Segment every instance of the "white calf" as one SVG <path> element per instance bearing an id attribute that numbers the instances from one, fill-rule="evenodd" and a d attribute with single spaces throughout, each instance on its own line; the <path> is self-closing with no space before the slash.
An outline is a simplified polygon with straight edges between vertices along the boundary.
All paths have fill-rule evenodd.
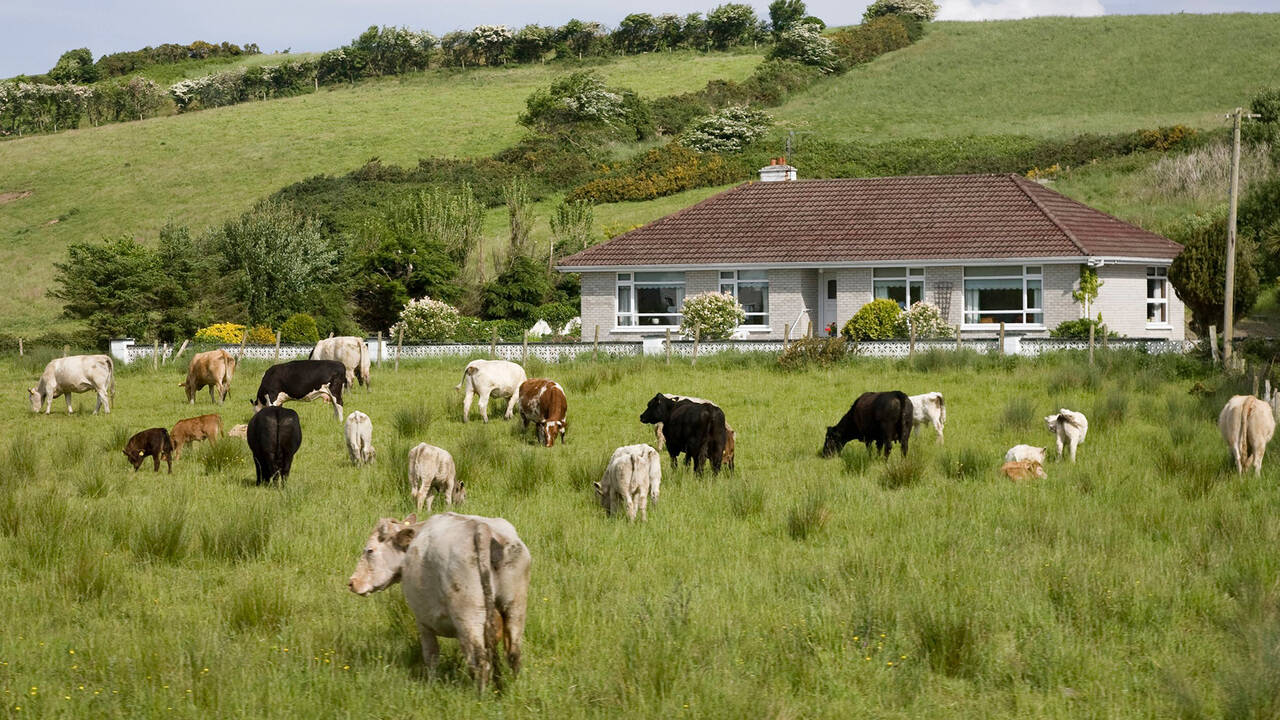
<path id="1" fill-rule="evenodd" d="M 1064 443 L 1067 447 L 1070 460 L 1075 463 L 1077 446 L 1084 442 L 1088 429 L 1088 423 L 1084 414 L 1061 407 L 1057 414 L 1045 417 L 1047 429 L 1055 435 L 1058 460 L 1062 460 Z"/>
<path id="2" fill-rule="evenodd" d="M 353 464 L 359 465 L 369 463 L 374 460 L 376 452 L 371 443 L 372 427 L 371 420 L 367 414 L 359 411 L 354 411 L 347 417 L 344 427 L 344 433 L 350 458 Z"/>
<path id="3" fill-rule="evenodd" d="M 1024 444 L 1019 444 L 1011 448 L 1007 451 L 1004 459 L 1006 463 L 1026 461 L 1035 461 L 1043 465 L 1046 463 L 1047 448 L 1043 447 L 1037 447 Z"/>
<path id="4" fill-rule="evenodd" d="M 412 495 L 416 501 L 417 509 L 421 510 L 425 501 L 427 512 L 430 512 L 436 491 L 443 495 L 446 505 L 462 504 L 465 500 L 465 489 L 462 482 L 456 482 L 456 467 L 451 454 L 442 449 L 422 442 L 410 450 L 408 457 L 408 473 Z"/>
<path id="5" fill-rule="evenodd" d="M 943 443 L 943 434 L 946 421 L 946 411 L 944 399 L 942 393 L 936 391 L 908 397 L 913 407 L 913 432 L 916 426 L 930 424 L 934 430 L 939 443 Z"/>
<path id="6" fill-rule="evenodd" d="M 657 451 L 649 445 L 637 444 L 618 448 L 613 454 L 601 482 L 593 483 L 599 501 L 608 514 L 625 509 L 629 520 L 634 521 L 638 512 L 642 520 L 647 520 L 647 505 L 650 498 L 656 503 L 660 492 L 661 464 Z"/>
<path id="7" fill-rule="evenodd" d="M 502 360 L 474 360 L 466 366 L 462 381 L 454 389 L 465 389 L 464 406 L 464 422 L 468 422 L 473 398 L 479 395 L 481 415 L 485 423 L 489 420 L 487 415 L 489 399 L 493 396 L 509 398 L 504 418 L 508 420 L 512 418 L 516 404 L 519 399 L 519 388 L 527 379 L 524 369 L 518 364 Z"/>
<path id="8" fill-rule="evenodd" d="M 1242 473 L 1246 467 L 1252 467 L 1256 474 L 1260 475 L 1263 458 L 1267 444 L 1274 434 L 1275 418 L 1272 406 L 1256 397 L 1240 395 L 1232 397 L 1221 411 L 1218 422 L 1222 436 L 1229 446 L 1238 473 Z"/>

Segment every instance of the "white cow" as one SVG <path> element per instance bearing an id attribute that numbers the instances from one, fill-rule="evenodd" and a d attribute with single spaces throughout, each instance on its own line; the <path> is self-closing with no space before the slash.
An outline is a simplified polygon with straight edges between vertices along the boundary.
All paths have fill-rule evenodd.
<path id="1" fill-rule="evenodd" d="M 370 361 L 368 348 L 363 339 L 352 336 L 337 336 L 318 341 L 308 357 L 314 360 L 334 360 L 342 363 L 346 369 L 346 382 L 348 388 L 353 388 L 357 381 L 368 389 L 370 388 Z"/>
<path id="2" fill-rule="evenodd" d="M 1036 461 L 1042 466 L 1046 463 L 1047 448 L 1043 447 L 1037 447 L 1024 444 L 1020 444 L 1014 446 L 1007 451 L 1004 459 L 1006 463 L 1028 461 Z"/>
<path id="3" fill-rule="evenodd" d="M 466 366 L 462 380 L 454 389 L 465 389 L 464 406 L 464 422 L 468 422 L 473 398 L 478 395 L 483 420 L 487 423 L 488 404 L 491 396 L 510 398 L 503 418 L 511 420 L 516 405 L 519 400 L 519 388 L 527 379 L 524 369 L 518 364 L 503 360 L 487 360 L 479 359 L 471 362 Z"/>
<path id="4" fill-rule="evenodd" d="M 429 513 L 437 491 L 443 495 L 446 505 L 462 504 L 466 497 L 464 483 L 456 481 L 456 466 L 451 454 L 440 448 L 425 443 L 421 443 L 409 451 L 408 460 L 408 475 L 411 487 L 411 495 L 415 498 L 417 509 L 421 512 L 424 502 Z"/>
<path id="5" fill-rule="evenodd" d="M 29 389 L 29 397 L 32 411 L 39 413 L 43 404 L 45 414 L 50 414 L 53 400 L 59 396 L 65 396 L 68 414 L 73 413 L 71 394 L 94 390 L 97 398 L 94 414 L 100 409 L 109 414 L 114 393 L 114 360 L 108 355 L 80 355 L 54 359 L 48 363 L 36 386 Z"/>
<path id="6" fill-rule="evenodd" d="M 237 424 L 228 431 L 228 437 L 235 437 L 244 439 L 247 438 L 247 432 L 248 424 Z"/>
<path id="7" fill-rule="evenodd" d="M 913 431 L 920 425 L 930 424 L 934 430 L 939 443 L 943 442 L 944 427 L 946 422 L 946 411 L 944 399 L 942 393 L 936 391 L 908 397 L 913 407 Z"/>
<path id="8" fill-rule="evenodd" d="M 399 582 L 418 625 L 424 665 L 434 675 L 439 653 L 438 636 L 455 637 L 481 693 L 492 678 L 499 679 L 501 645 L 505 645 L 507 660 L 513 675 L 519 673 L 532 557 L 513 527 L 506 519 L 443 513 L 419 523 L 412 514 L 401 523 L 389 518 L 380 520 L 368 540 L 347 587 L 363 597 Z"/>
<path id="9" fill-rule="evenodd" d="M 1218 424 L 1223 438 L 1229 446 L 1238 473 L 1242 473 L 1246 467 L 1251 467 L 1260 475 L 1265 449 L 1275 430 L 1275 416 L 1273 406 L 1253 396 L 1241 395 L 1231 398 L 1220 413 Z"/>
<path id="10" fill-rule="evenodd" d="M 608 514 L 612 515 L 614 511 L 625 509 L 629 520 L 634 521 L 638 512 L 642 520 L 647 520 L 647 505 L 650 499 L 656 503 L 660 494 L 661 472 L 661 462 L 657 451 L 646 443 L 621 447 L 615 450 L 606 469 L 601 482 L 594 483 L 597 498 Z"/>
<path id="11" fill-rule="evenodd" d="M 344 427 L 344 433 L 350 458 L 353 464 L 364 464 L 373 462 L 376 452 L 371 442 L 372 428 L 371 420 L 367 414 L 359 411 L 354 411 L 347 417 Z"/>
<path id="12" fill-rule="evenodd" d="M 1047 429 L 1055 435 L 1058 461 L 1062 460 L 1064 444 L 1068 447 L 1070 461 L 1075 463 L 1077 446 L 1084 442 L 1088 429 L 1088 422 L 1084 414 L 1064 408 L 1060 408 L 1057 414 L 1045 417 Z"/>

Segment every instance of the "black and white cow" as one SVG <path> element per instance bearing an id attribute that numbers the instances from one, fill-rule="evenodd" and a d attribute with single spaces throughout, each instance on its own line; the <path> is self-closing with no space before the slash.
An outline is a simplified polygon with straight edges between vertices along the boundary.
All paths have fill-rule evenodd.
<path id="1" fill-rule="evenodd" d="M 685 453 L 687 458 L 692 458 L 695 472 L 701 474 L 705 460 L 710 460 L 713 472 L 719 474 L 723 462 L 727 438 L 726 422 L 723 411 L 714 404 L 686 399 L 677 400 L 660 393 L 650 400 L 646 409 L 640 417 L 642 423 L 650 424 L 663 423 L 662 434 L 665 438 L 666 448 L 675 466 L 681 452 Z"/>
<path id="2" fill-rule="evenodd" d="M 899 442 L 903 456 L 907 454 L 909 440 L 913 426 L 913 405 L 908 396 L 900 391 L 867 392 L 860 395 L 837 425 L 827 428 L 822 454 L 828 456 L 839 454 L 846 443 L 856 440 L 863 441 L 869 450 L 873 442 L 887 459 L 891 451 L 893 442 Z"/>
<path id="3" fill-rule="evenodd" d="M 346 382 L 346 367 L 340 362 L 329 360 L 297 360 L 274 365 L 266 370 L 252 403 L 256 413 L 269 406 L 278 406 L 289 400 L 308 401 L 319 397 L 334 405 L 335 418 L 340 422 L 343 418 L 342 395 Z"/>
<path id="4" fill-rule="evenodd" d="M 270 483 L 278 475 L 283 483 L 289 476 L 293 459 L 302 442 L 302 434 L 298 414 L 291 409 L 271 406 L 265 408 L 253 416 L 248 424 L 246 439 L 254 458 L 256 473 L 256 484 Z"/>

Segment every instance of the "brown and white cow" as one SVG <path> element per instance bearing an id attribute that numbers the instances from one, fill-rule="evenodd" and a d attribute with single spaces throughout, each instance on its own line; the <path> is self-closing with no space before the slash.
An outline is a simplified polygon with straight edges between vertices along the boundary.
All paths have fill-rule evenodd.
<path id="1" fill-rule="evenodd" d="M 59 396 L 65 396 L 68 414 L 73 413 L 71 394 L 93 390 L 98 398 L 94 413 L 100 409 L 110 414 L 114 391 L 114 364 L 110 355 L 79 355 L 54 359 L 48 363 L 36 386 L 29 389 L 30 409 L 38 414 L 43 404 L 45 414 L 50 414 L 53 400 Z"/>
<path id="2" fill-rule="evenodd" d="M 1274 410 L 1270 404 L 1253 396 L 1239 395 L 1231 398 L 1221 411 L 1218 422 L 1222 436 L 1229 446 L 1238 473 L 1243 473 L 1245 468 L 1253 467 L 1255 474 L 1260 474 L 1266 446 L 1274 434 L 1276 424 Z"/>
<path id="3" fill-rule="evenodd" d="M 177 386 L 185 388 L 188 403 L 194 403 L 195 394 L 201 389 L 208 386 L 211 402 L 224 403 L 236 368 L 236 358 L 230 353 L 221 349 L 196 354 L 189 364 L 186 380 Z"/>
<path id="4" fill-rule="evenodd" d="M 530 422 L 535 423 L 538 442 L 546 447 L 552 447 L 558 435 L 563 442 L 567 442 L 566 436 L 567 424 L 567 400 L 562 387 L 557 383 L 548 379 L 536 378 L 524 381 L 519 388 L 519 401 L 523 426 L 527 428 Z"/>
<path id="5" fill-rule="evenodd" d="M 180 458 L 181 452 L 184 445 L 201 440 L 209 440 L 216 443 L 220 438 L 222 425 L 220 415 L 216 414 L 206 414 L 200 416 L 184 419 L 177 422 L 169 432 L 173 445 L 175 458 Z"/>

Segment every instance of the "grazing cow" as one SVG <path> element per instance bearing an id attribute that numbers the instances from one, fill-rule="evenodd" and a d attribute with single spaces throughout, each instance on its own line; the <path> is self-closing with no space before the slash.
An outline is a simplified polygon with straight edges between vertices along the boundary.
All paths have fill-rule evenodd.
<path id="1" fill-rule="evenodd" d="M 174 448 L 174 456 L 179 459 L 184 445 L 201 440 L 209 440 L 214 443 L 220 438 L 222 421 L 218 414 L 207 414 L 196 417 L 184 419 L 177 422 L 170 431 L 170 435 Z"/>
<path id="2" fill-rule="evenodd" d="M 137 433 L 128 440 L 123 452 L 136 472 L 146 456 L 152 457 L 154 466 L 153 471 L 157 473 L 162 459 L 168 464 L 168 473 L 172 474 L 172 459 L 173 445 L 168 431 L 164 428 L 151 428 Z"/>
<path id="3" fill-rule="evenodd" d="M 936 391 L 908 397 L 913 407 L 913 433 L 917 426 L 928 424 L 932 426 L 938 442 L 942 444 L 944 428 L 946 421 L 946 411 L 944 399 L 942 393 Z"/>
<path id="4" fill-rule="evenodd" d="M 233 427 L 228 433 L 228 437 L 234 437 L 243 439 L 247 438 L 247 433 L 248 425 L 244 423 L 233 426 Z"/>
<path id="5" fill-rule="evenodd" d="M 342 401 L 346 370 L 340 362 L 328 360 L 296 360 L 271 366 L 264 374 L 252 403 L 256 413 L 267 406 L 278 406 L 289 400 L 309 401 L 318 398 L 333 404 L 336 419 L 341 423 L 343 414 Z"/>
<path id="6" fill-rule="evenodd" d="M 551 380 L 535 378 L 523 382 L 519 388 L 519 400 L 523 427 L 527 428 L 530 422 L 535 423 L 538 442 L 548 448 L 553 446 L 558 435 L 566 443 L 567 420 L 567 402 L 562 386 Z"/>
<path id="7" fill-rule="evenodd" d="M 1023 481 L 1033 479 L 1046 479 L 1047 475 L 1041 463 L 1035 460 L 1007 461 L 1000 467 L 1000 472 L 1013 481 Z"/>
<path id="8" fill-rule="evenodd" d="M 50 414 L 53 400 L 59 396 L 65 396 L 68 414 L 73 413 L 71 394 L 94 390 L 97 398 L 94 414 L 100 409 L 109 414 L 114 393 L 114 364 L 110 355 L 79 355 L 54 359 L 48 363 L 36 386 L 29 389 L 31 411 L 38 413 L 43 404 L 45 414 Z"/>
<path id="9" fill-rule="evenodd" d="M 722 461 L 730 470 L 734 470 L 734 457 L 736 441 L 736 432 L 726 421 L 725 425 L 726 433 L 726 443 Z M 654 428 L 656 444 L 656 448 L 659 452 L 664 449 L 666 441 L 663 431 L 663 423 L 659 422 L 654 424 Z M 691 402 L 717 405 L 711 401 L 701 398 L 663 393 L 664 396 L 674 401 L 686 400 Z M 690 457 L 686 456 L 686 465 Z"/>
<path id="10" fill-rule="evenodd" d="M 504 418 L 509 420 L 513 417 L 514 409 L 519 400 L 519 389 L 526 380 L 525 370 L 518 364 L 503 360 L 487 360 L 479 359 L 471 362 L 466 366 L 462 380 L 454 389 L 465 389 L 463 422 L 468 422 L 473 398 L 479 396 L 481 414 L 484 422 L 488 421 L 488 404 L 491 396 L 509 398 Z"/>
<path id="11" fill-rule="evenodd" d="M 1084 442 L 1088 429 L 1087 419 L 1083 413 L 1061 408 L 1056 415 L 1045 416 L 1047 429 L 1056 436 L 1057 459 L 1061 462 L 1063 455 L 1064 443 L 1067 447 L 1070 461 L 1075 463 L 1077 446 Z"/>
<path id="12" fill-rule="evenodd" d="M 1010 462 L 1027 461 L 1034 460 L 1042 465 L 1046 463 L 1047 448 L 1043 447 L 1037 447 L 1024 444 L 1020 444 L 1014 446 L 1007 451 L 1004 459 L 1006 463 Z"/>
<path id="13" fill-rule="evenodd" d="M 371 389 L 370 380 L 370 361 L 368 348 L 363 339 L 352 336 L 340 336 L 319 340 L 309 355 L 310 360 L 330 360 L 342 363 L 345 369 L 345 383 L 348 388 L 353 388 L 357 381 L 367 389 Z"/>
<path id="14" fill-rule="evenodd" d="M 291 409 L 275 406 L 269 406 L 256 413 L 247 425 L 247 441 L 254 458 L 256 473 L 256 484 L 269 483 L 278 475 L 283 483 L 289 476 L 293 459 L 302 442 L 302 434 L 298 414 Z"/>
<path id="15" fill-rule="evenodd" d="M 718 474 L 724 462 L 727 442 L 727 432 L 723 411 L 715 404 L 684 399 L 676 401 L 660 393 L 653 397 L 640 417 L 641 423 L 652 424 L 662 423 L 662 435 L 673 466 L 677 463 L 679 454 L 685 453 L 686 459 L 692 458 L 695 473 L 701 474 L 705 462 L 710 460 L 714 474 Z"/>
<path id="16" fill-rule="evenodd" d="M 1218 424 L 1223 438 L 1228 444 L 1238 473 L 1243 473 L 1244 469 L 1251 467 L 1260 476 L 1266 445 L 1273 436 L 1276 424 L 1273 406 L 1253 396 L 1239 395 L 1231 398 L 1220 413 Z"/>
<path id="17" fill-rule="evenodd" d="M 439 655 L 438 637 L 456 637 L 480 693 L 492 679 L 500 685 L 500 651 L 503 644 L 513 676 L 519 673 L 532 557 L 511 524 L 504 519 L 446 513 L 437 514 L 420 523 L 413 514 L 400 523 L 388 517 L 380 520 L 368 540 L 347 587 L 363 597 L 400 581 L 418 626 L 424 663 L 433 675 Z"/>
<path id="18" fill-rule="evenodd" d="M 903 457 L 907 455 L 910 436 L 913 426 L 914 409 L 908 396 L 899 391 L 867 392 L 859 396 L 837 425 L 827 428 L 822 454 L 828 456 L 839 454 L 846 443 L 860 439 L 870 451 L 873 441 L 886 458 L 890 455 L 893 441 L 899 442 Z"/>
<path id="19" fill-rule="evenodd" d="M 370 463 L 375 459 L 376 452 L 371 442 L 372 428 L 371 420 L 367 414 L 359 411 L 354 411 L 347 417 L 344 427 L 344 433 L 351 463 L 358 465 Z"/>
<path id="20" fill-rule="evenodd" d="M 625 509 L 629 520 L 634 521 L 638 512 L 642 520 L 647 521 L 647 504 L 651 498 L 656 504 L 660 491 L 661 475 L 661 465 L 657 450 L 646 444 L 623 446 L 615 450 L 606 469 L 601 482 L 594 483 L 595 492 L 600 503 L 610 516 L 616 510 Z"/>
<path id="21" fill-rule="evenodd" d="M 421 511 L 425 502 L 429 514 L 437 491 L 442 495 L 447 506 L 465 503 L 466 496 L 464 484 L 456 479 L 456 466 L 451 454 L 443 449 L 422 442 L 410 450 L 408 456 L 408 473 L 411 489 L 411 495 L 415 498 L 417 511 Z"/>
<path id="22" fill-rule="evenodd" d="M 236 368 L 236 358 L 230 353 L 221 349 L 195 354 L 189 365 L 185 381 L 177 385 L 185 389 L 188 403 L 193 404 L 196 393 L 204 387 L 208 386 L 211 402 L 224 403 Z"/>

